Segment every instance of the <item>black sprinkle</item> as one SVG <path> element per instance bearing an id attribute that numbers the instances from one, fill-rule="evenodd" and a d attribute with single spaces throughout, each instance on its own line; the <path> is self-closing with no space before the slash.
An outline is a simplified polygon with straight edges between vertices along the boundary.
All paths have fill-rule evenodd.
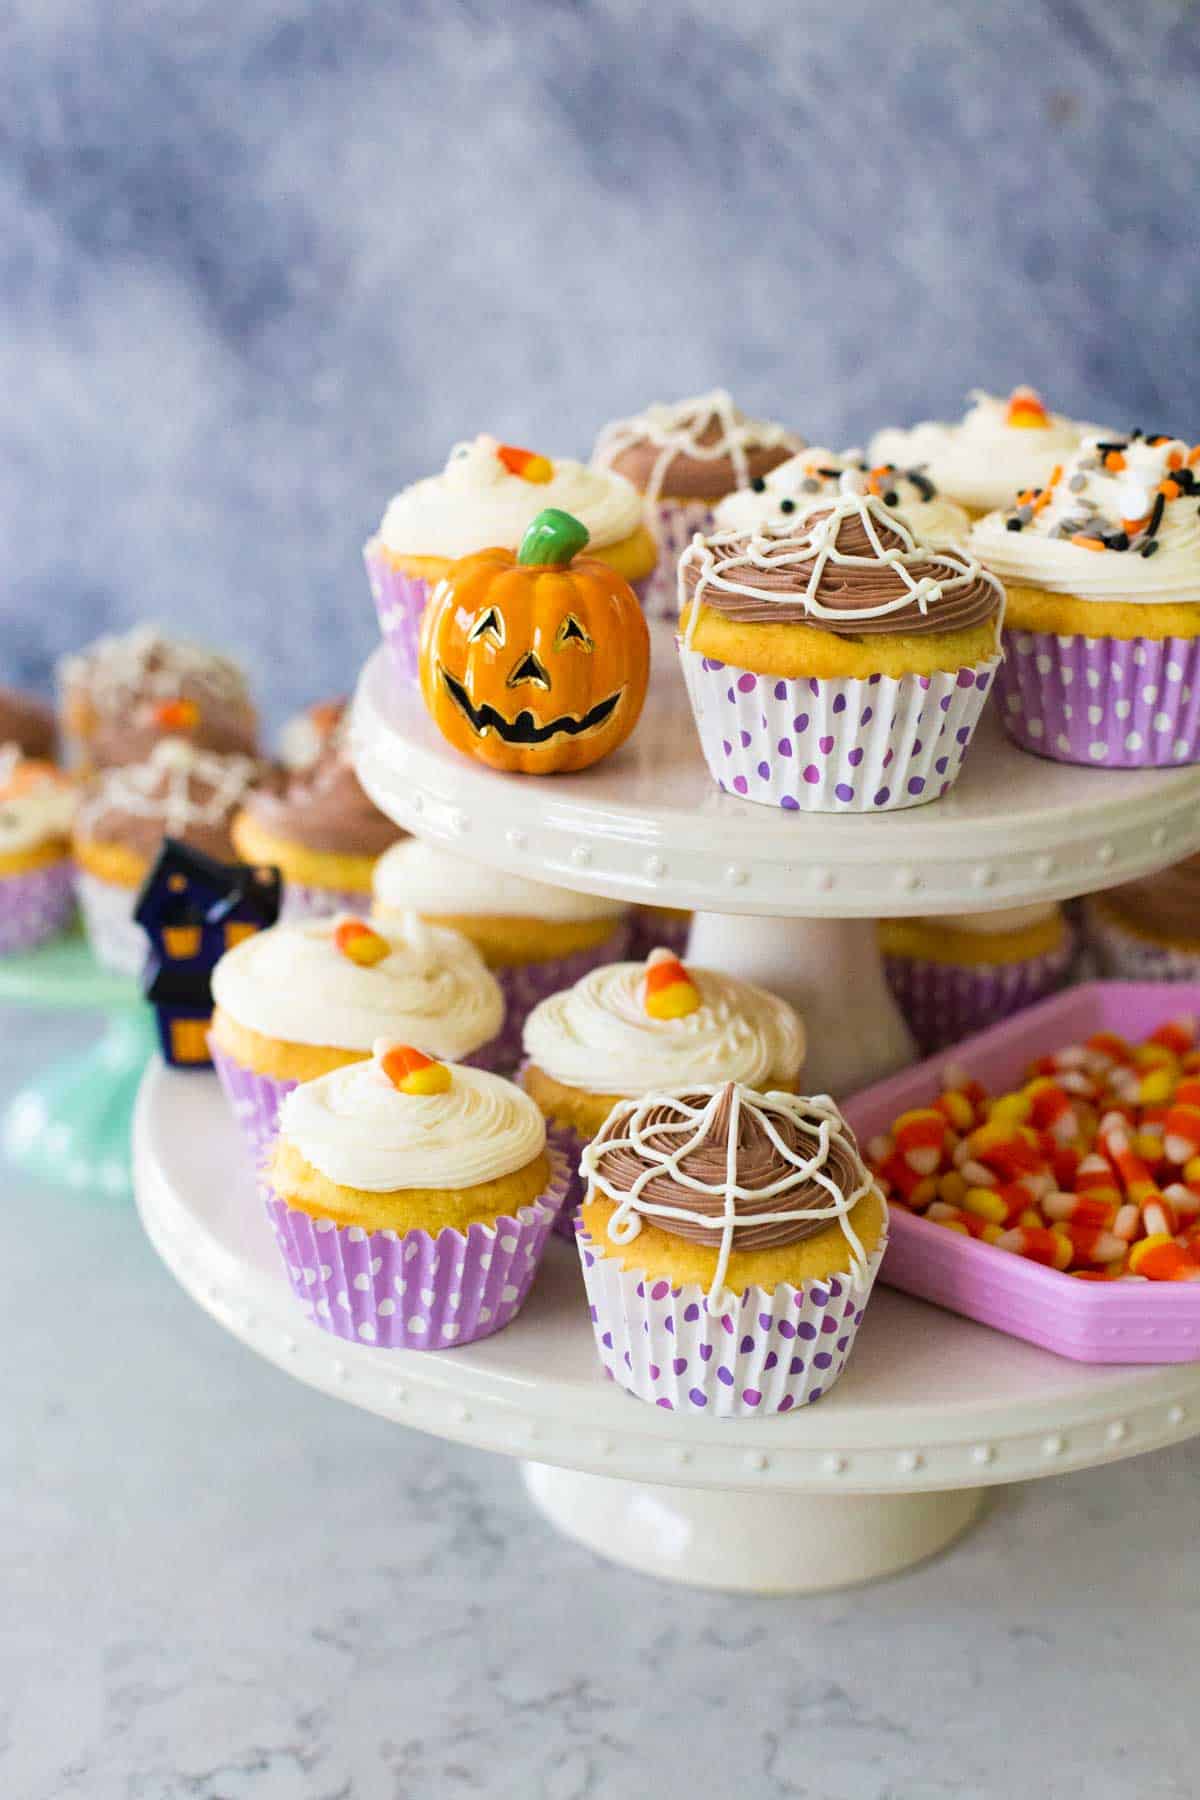
<path id="1" fill-rule="evenodd" d="M 795 511 L 796 507 L 796 502 L 789 498 L 781 501 L 780 506 L 780 513 L 789 514 Z"/>
<path id="2" fill-rule="evenodd" d="M 883 502 L 887 505 L 891 506 L 899 503 L 899 494 L 894 490 L 890 490 L 882 495 Z"/>
<path id="3" fill-rule="evenodd" d="M 1165 506 L 1165 496 L 1158 492 L 1156 496 L 1150 517 L 1145 529 L 1147 537 L 1154 538 L 1162 518 Z"/>
<path id="4" fill-rule="evenodd" d="M 823 467 L 818 470 L 819 474 L 827 478 L 832 479 L 838 478 L 843 471 L 840 469 L 832 467 Z"/>
<path id="5" fill-rule="evenodd" d="M 1127 448 L 1128 440 L 1102 442 L 1098 440 L 1094 448 L 1102 454 L 1115 451 L 1120 452 Z"/>
<path id="6" fill-rule="evenodd" d="M 756 478 L 751 482 L 751 487 L 754 492 L 760 493 L 766 490 L 766 480 L 762 478 Z"/>
<path id="7" fill-rule="evenodd" d="M 1006 519 L 1006 530 L 1014 532 L 1020 532 L 1023 528 L 1023 522 L 1018 518 L 1013 516 Z"/>
<path id="8" fill-rule="evenodd" d="M 1107 549 L 1115 551 L 1124 551 L 1129 548 L 1130 540 L 1128 534 L 1123 530 L 1102 535 L 1102 539 Z"/>
<path id="9" fill-rule="evenodd" d="M 1190 468 L 1184 467 L 1172 472 L 1171 477 L 1180 487 L 1184 495 L 1192 495 L 1196 490 L 1196 481 L 1195 472 Z"/>
<path id="10" fill-rule="evenodd" d="M 922 501 L 929 501 L 934 497 L 936 490 L 932 481 L 917 469 L 911 469 L 907 472 L 909 479 L 917 489 Z"/>
<path id="11" fill-rule="evenodd" d="M 1157 540 L 1150 540 L 1144 544 L 1140 553 L 1144 558 L 1152 555 L 1158 550 L 1159 546 Z"/>
<path id="12" fill-rule="evenodd" d="M 1130 435 L 1131 441 L 1143 439 L 1145 434 L 1141 428 L 1137 428 L 1132 431 Z"/>

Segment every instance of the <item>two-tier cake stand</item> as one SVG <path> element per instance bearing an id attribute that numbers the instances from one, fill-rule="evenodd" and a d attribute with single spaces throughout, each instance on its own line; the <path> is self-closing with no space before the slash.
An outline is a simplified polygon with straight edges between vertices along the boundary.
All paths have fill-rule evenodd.
<path id="1" fill-rule="evenodd" d="M 446 1353 L 382 1352 L 324 1336 L 297 1311 L 215 1080 L 152 1066 L 139 1103 L 134 1147 L 139 1206 L 152 1241 L 187 1290 L 227 1328 L 301 1381 L 401 1423 L 521 1458 L 530 1495 L 561 1529 L 620 1562 L 698 1585 L 795 1591 L 835 1586 L 897 1570 L 945 1546 L 977 1516 L 987 1486 L 1078 1469 L 1158 1447 L 1200 1431 L 1200 1364 L 1158 1367 L 1077 1365 L 883 1287 L 875 1292 L 846 1374 L 818 1405 L 776 1419 L 690 1419 L 643 1405 L 604 1379 L 596 1361 L 573 1248 L 556 1240 L 519 1320 L 492 1339 Z M 885 987 L 872 921 L 882 915 L 957 913 L 1071 896 L 1149 871 L 1200 848 L 1200 769 L 1136 773 L 1089 771 L 1044 762 L 1015 750 L 985 718 L 961 781 L 937 804 L 889 815 L 847 818 L 785 814 L 720 794 L 702 762 L 669 636 L 656 631 L 656 671 L 645 714 L 629 746 L 591 771 L 560 780 L 500 776 L 448 749 L 415 695 L 396 692 L 382 652 L 365 669 L 354 704 L 358 772 L 374 800 L 404 827 L 485 863 L 632 901 L 697 909 L 691 953 L 698 962 L 755 978 L 796 1000 L 809 1026 L 808 1086 L 844 1096 L 910 1059 L 910 1044 Z"/>

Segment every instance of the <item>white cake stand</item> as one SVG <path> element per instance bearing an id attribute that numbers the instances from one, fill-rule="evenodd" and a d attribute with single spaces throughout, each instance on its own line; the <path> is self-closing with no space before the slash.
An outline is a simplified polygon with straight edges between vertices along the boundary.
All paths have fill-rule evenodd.
<path id="1" fill-rule="evenodd" d="M 601 1377 L 572 1248 L 554 1242 L 527 1306 L 513 1326 L 484 1343 L 438 1354 L 376 1351 L 324 1335 L 298 1313 L 214 1079 L 151 1067 L 134 1128 L 137 1197 L 150 1238 L 187 1290 L 227 1328 L 297 1378 L 372 1411 L 453 1439 L 521 1457 L 532 1498 L 560 1528 L 619 1562 L 693 1584 L 745 1590 L 820 1590 L 900 1569 L 944 1547 L 978 1515 L 986 1486 L 1091 1466 L 1200 1433 L 1200 1364 L 1129 1368 L 1080 1366 L 886 1289 L 875 1291 L 847 1371 L 820 1404 L 774 1420 L 691 1419 L 642 1405 Z M 796 999 L 809 1022 L 809 1085 L 846 1093 L 909 1059 L 907 1035 L 885 989 L 872 921 L 880 914 L 950 913 L 1067 897 L 1148 871 L 1200 848 L 1200 770 L 1126 773 L 1069 769 L 1017 752 L 986 719 L 964 775 L 948 797 L 930 806 L 866 819 L 787 815 L 721 795 L 701 760 L 668 631 L 657 631 L 651 700 L 631 745 L 593 770 L 561 781 L 499 776 L 448 749 L 413 696 L 395 693 L 381 652 L 365 669 L 355 704 L 357 768 L 371 796 L 402 825 L 486 863 L 643 903 L 699 908 L 691 953 L 699 961 L 753 976 Z"/>

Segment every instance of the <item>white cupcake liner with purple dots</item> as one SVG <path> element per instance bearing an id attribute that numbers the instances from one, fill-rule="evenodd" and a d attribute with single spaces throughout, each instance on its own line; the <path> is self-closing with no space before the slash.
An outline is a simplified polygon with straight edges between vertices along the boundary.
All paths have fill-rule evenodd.
<path id="1" fill-rule="evenodd" d="M 379 538 L 372 538 L 364 548 L 364 561 L 382 635 L 395 673 L 403 685 L 416 685 L 419 679 L 419 641 L 421 621 L 432 587 L 424 578 L 410 576 L 395 567 Z"/>
<path id="2" fill-rule="evenodd" d="M 126 887 L 99 877 L 82 868 L 76 874 L 76 889 L 89 946 L 98 962 L 113 974 L 140 978 L 149 950 L 149 942 L 142 928 L 133 917 L 139 889 Z"/>
<path id="3" fill-rule="evenodd" d="M 677 619 L 679 611 L 677 562 L 697 531 L 707 535 L 715 528 L 714 508 L 709 501 L 661 499 L 647 508 L 648 521 L 657 541 L 659 559 L 655 569 L 645 582 L 635 585 L 639 590 L 644 589 L 643 608 L 649 618 Z"/>
<path id="4" fill-rule="evenodd" d="M 265 1207 L 295 1296 L 313 1325 L 340 1339 L 390 1349 L 439 1350 L 481 1340 L 506 1327 L 518 1313 L 530 1289 L 561 1202 L 565 1179 L 561 1163 L 551 1150 L 551 1181 L 542 1196 L 490 1225 L 472 1224 L 465 1233 L 446 1227 L 435 1238 L 421 1228 L 401 1234 L 391 1230 L 371 1231 L 311 1217 L 264 1187 Z"/>
<path id="5" fill-rule="evenodd" d="M 1001 716 L 1008 736 L 1021 747 L 1052 760 L 1093 767 L 1133 768 L 1175 766 L 1200 761 L 1200 638 L 1133 639 L 1125 640 L 1011 630 L 1003 633 L 1007 659 L 996 681 Z"/>
<path id="6" fill-rule="evenodd" d="M 862 814 L 911 807 L 944 796 L 958 775 L 1000 659 L 995 657 L 956 672 L 869 678 L 780 678 L 741 670 L 680 645 L 684 677 L 709 771 L 722 789 L 755 802 L 794 811 Z"/>
<path id="7" fill-rule="evenodd" d="M 709 1413 L 717 1417 L 740 1417 L 786 1412 L 819 1399 L 835 1382 L 849 1357 L 886 1245 L 886 1229 L 868 1261 L 865 1283 L 856 1290 L 848 1271 L 796 1287 L 781 1283 L 770 1293 L 756 1287 L 745 1290 L 733 1311 L 710 1312 L 704 1289 L 697 1284 L 676 1285 L 623 1269 L 580 1227 L 577 1239 L 598 1355 L 607 1375 L 637 1398 L 666 1410 Z"/>
<path id="8" fill-rule="evenodd" d="M 294 923 L 309 919 L 332 917 L 344 912 L 365 917 L 371 912 L 372 896 L 369 891 L 349 890 L 293 881 L 284 878 L 279 923 Z"/>
<path id="9" fill-rule="evenodd" d="M 259 1074 L 235 1061 L 218 1046 L 210 1035 L 209 1052 L 218 1080 L 237 1125 L 245 1140 L 256 1167 L 261 1164 L 277 1134 L 279 1110 L 284 1099 L 298 1084 L 295 1080 L 282 1080 Z"/>
<path id="10" fill-rule="evenodd" d="M 884 954 L 885 978 L 922 1056 L 931 1055 L 1005 1019 L 1057 991 L 1067 980 L 1074 954 L 1074 939 L 1068 931 L 1060 945 L 1041 954 L 1006 963 L 976 966 L 940 963 L 927 959 Z"/>
<path id="11" fill-rule="evenodd" d="M 24 953 L 66 929 L 74 912 L 74 869 L 70 858 L 64 857 L 58 861 L 38 869 L 23 871 L 0 878 L 0 956 Z"/>
<path id="12" fill-rule="evenodd" d="M 490 1065 L 505 1074 L 517 1066 L 522 1057 L 522 1037 L 526 1019 L 535 1006 L 550 996 L 572 986 L 594 969 L 625 958 L 629 949 L 632 929 L 626 920 L 614 921 L 614 929 L 601 943 L 566 956 L 507 966 L 493 966 L 492 970 L 502 990 L 505 1003 L 505 1015 L 501 1033 L 494 1041 L 496 1061 Z"/>
<path id="13" fill-rule="evenodd" d="M 1111 978 L 1143 982 L 1200 982 L 1200 950 L 1153 941 L 1139 936 L 1105 914 L 1101 905 L 1085 902 L 1083 917 L 1085 940 L 1103 975 Z"/>

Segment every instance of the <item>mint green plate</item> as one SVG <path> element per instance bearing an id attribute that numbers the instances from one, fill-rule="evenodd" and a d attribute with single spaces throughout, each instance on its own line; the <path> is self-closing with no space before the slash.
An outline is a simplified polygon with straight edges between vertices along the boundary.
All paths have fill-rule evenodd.
<path id="1" fill-rule="evenodd" d="M 100 1201 L 123 1201 L 132 1195 L 130 1134 L 133 1105 L 145 1066 L 157 1043 L 154 1017 L 135 980 L 110 974 L 97 964 L 80 932 L 51 941 L 26 954 L 0 959 L 0 1003 L 58 1010 L 99 1011 L 109 1016 L 101 1037 L 89 1047 L 32 1075 L 0 1115 L 0 1142 L 10 1160 L 37 1180 L 74 1189 Z"/>

